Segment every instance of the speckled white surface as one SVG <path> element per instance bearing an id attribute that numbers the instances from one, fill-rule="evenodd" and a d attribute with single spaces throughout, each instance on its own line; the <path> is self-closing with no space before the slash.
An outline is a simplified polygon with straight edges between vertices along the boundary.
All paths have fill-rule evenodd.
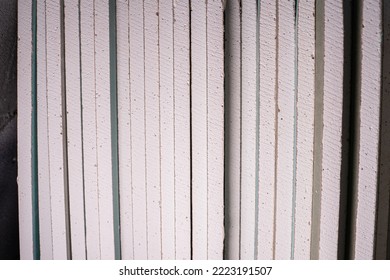
<path id="1" fill-rule="evenodd" d="M 63 134 L 65 133 L 66 127 L 64 127 L 63 115 L 63 98 L 61 52 L 61 41 L 60 22 L 61 18 L 60 9 L 60 1 L 46 1 L 46 48 L 47 82 L 48 137 L 48 143 L 50 167 L 50 189 L 52 222 L 53 254 L 54 259 L 68 259 L 68 240 L 67 223 L 66 218 L 68 214 L 66 211 L 66 200 L 65 196 L 66 188 L 65 178 L 66 174 L 65 167 L 65 151 Z M 37 33 L 45 31 L 37 29 Z"/>
<path id="2" fill-rule="evenodd" d="M 276 159 L 277 163 L 276 176 L 276 194 L 275 239 L 275 246 L 274 251 L 275 259 L 290 259 L 291 255 L 292 229 L 293 178 L 294 166 L 294 148 L 295 94 L 295 87 L 294 83 L 295 75 L 294 71 L 290 71 L 295 68 L 295 28 L 294 24 L 295 18 L 295 7 L 293 1 L 279 1 L 278 10 L 278 61 L 278 74 L 277 89 L 278 93 L 277 106 L 277 142 Z"/>
<path id="3" fill-rule="evenodd" d="M 342 132 L 343 104 L 343 71 L 344 64 L 339 62 L 344 61 L 343 24 L 343 13 L 342 4 L 338 1 L 326 1 L 324 7 L 324 52 L 323 95 L 323 127 L 322 150 L 321 206 L 319 246 L 319 259 L 337 259 L 338 249 L 339 219 L 340 200 L 341 174 Z"/>
<path id="4" fill-rule="evenodd" d="M 345 90 L 344 39 L 345 8 L 340 1 L 330 0 L 316 6 L 313 1 L 219 1 L 167 1 L 117 0 L 116 6 L 119 190 L 121 258 L 127 259 L 221 259 L 225 257 L 233 259 L 337 259 L 341 245 L 339 236 L 340 195 L 343 181 L 342 164 Z M 62 1 L 39 1 L 37 9 L 37 110 L 40 255 L 41 259 L 114 259 L 117 242 L 114 229 L 113 170 L 112 129 L 110 60 L 109 1 L 96 1 L 92 5 L 74 0 Z M 361 18 L 358 22 L 361 45 L 356 54 L 357 76 L 353 78 L 357 93 L 354 134 L 354 161 L 348 166 L 353 169 L 351 206 L 351 259 L 368 259 L 385 254 L 387 221 L 388 194 L 379 171 L 381 126 L 380 121 L 382 74 L 382 4 L 377 0 L 361 0 Z M 33 259 L 32 175 L 32 60 L 31 53 L 31 6 L 19 0 L 18 87 L 18 116 L 19 202 L 21 259 Z M 381 197 L 377 204 L 378 184 Z"/>
<path id="5" fill-rule="evenodd" d="M 314 111 L 315 47 L 315 6 L 313 1 L 305 0 L 307 1 L 299 1 L 298 9 L 297 60 L 297 85 L 296 138 L 296 190 L 294 236 L 294 251 L 293 253 L 294 259 L 309 259 L 310 255 L 312 212 L 313 162 L 314 138 Z"/>
<path id="6" fill-rule="evenodd" d="M 46 53 L 46 18 L 45 1 L 41 1 L 37 6 L 37 24 L 41 30 L 37 36 L 37 105 L 38 111 L 37 120 L 39 124 L 38 127 L 38 175 L 39 193 L 39 202 L 40 214 L 39 214 L 41 254 L 41 259 L 52 259 L 53 257 L 52 219 L 51 202 L 50 177 L 49 144 L 48 146 L 48 119 L 47 96 L 48 94 L 47 87 Z"/>
<path id="7" fill-rule="evenodd" d="M 223 109 L 224 96 L 223 91 L 223 27 L 223 15 L 221 1 L 216 0 L 207 2 L 199 1 L 192 3 L 191 27 L 192 31 L 192 122 L 192 157 L 193 179 L 192 183 L 193 247 L 193 259 L 215 259 L 222 258 L 223 248 L 223 146 L 223 122 L 224 118 Z"/>
<path id="8" fill-rule="evenodd" d="M 361 66 L 359 75 L 358 98 L 358 103 L 359 121 L 357 125 L 358 139 L 357 139 L 355 183 L 355 197 L 354 214 L 353 218 L 356 222 L 353 235 L 352 256 L 355 259 L 372 259 L 374 255 L 376 205 L 377 193 L 378 159 L 380 105 L 381 83 L 381 16 L 382 10 L 381 5 L 381 1 L 371 0 L 363 0 L 362 5 L 361 40 Z"/>
<path id="9" fill-rule="evenodd" d="M 32 193 L 31 189 L 32 183 L 31 179 L 32 175 L 31 138 L 31 120 L 32 107 L 31 98 L 31 56 L 22 54 L 31 53 L 32 47 L 32 34 L 31 30 L 32 8 L 29 3 L 24 1 L 19 3 L 18 8 L 18 60 L 17 65 L 18 69 L 17 73 L 18 107 L 18 130 L 25 133 L 18 133 L 17 139 L 18 147 L 18 171 L 19 213 L 19 221 L 20 259 L 33 259 L 33 247 L 32 216 Z"/>
<path id="10" fill-rule="evenodd" d="M 242 7 L 242 88 L 242 125 L 241 148 L 242 162 L 241 185 L 241 218 L 240 241 L 240 259 L 253 259 L 255 250 L 255 200 L 256 193 L 255 192 L 257 175 L 256 174 L 256 140 L 257 100 L 256 83 L 257 79 L 256 50 L 256 16 L 257 9 L 255 1 L 245 1 Z"/>

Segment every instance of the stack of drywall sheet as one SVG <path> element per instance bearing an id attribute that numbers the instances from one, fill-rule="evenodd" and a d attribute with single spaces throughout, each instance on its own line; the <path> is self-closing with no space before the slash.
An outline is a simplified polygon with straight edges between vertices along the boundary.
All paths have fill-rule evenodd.
<path id="1" fill-rule="evenodd" d="M 190 151 L 190 38 L 190 8 L 188 0 L 175 3 L 171 1 L 118 1 L 117 5 L 118 99 L 119 178 L 120 190 L 122 259 L 191 259 L 191 219 L 190 206 L 191 202 Z"/>
<path id="2" fill-rule="evenodd" d="M 191 16 L 190 1 L 95 1 L 92 5 L 84 1 L 37 1 L 20 5 L 19 35 L 23 44 L 19 44 L 19 87 L 20 134 L 19 141 L 19 172 L 22 258 L 61 259 L 167 259 L 222 258 L 223 246 L 223 65 L 223 8 L 220 1 L 212 1 L 198 8 L 194 2 L 194 22 L 204 24 L 202 32 L 193 32 L 193 38 L 200 46 L 191 45 Z M 191 103 L 204 102 L 191 111 Z M 198 21 L 196 11 L 204 13 Z M 191 70 L 201 75 L 191 77 Z M 191 57 L 190 47 L 196 48 Z M 192 245 L 191 230 L 195 231 Z M 195 140 L 191 151 L 191 139 Z"/>
<path id="3" fill-rule="evenodd" d="M 223 220 L 224 210 L 223 203 L 224 161 L 223 157 L 224 153 L 224 94 L 223 81 L 224 77 L 223 20 L 223 2 L 218 0 L 211 1 L 191 1 L 191 57 L 192 123 L 192 203 L 193 259 L 221 259 L 223 255 L 223 239 L 224 233 Z"/>
<path id="4" fill-rule="evenodd" d="M 20 239 L 22 258 L 61 259 L 287 259 L 386 258 L 389 250 L 389 192 L 387 135 L 388 71 L 386 41 L 382 42 L 382 29 L 388 38 L 389 5 L 378 0 L 342 1 L 237 0 L 181 1 L 106 0 L 100 1 L 57 0 L 53 1 L 19 1 L 18 88 L 18 136 Z"/>
<path id="5" fill-rule="evenodd" d="M 351 242 L 350 246 L 351 250 L 350 255 L 352 259 L 371 259 L 374 257 L 375 241 L 375 227 L 377 203 L 378 166 L 379 160 L 380 116 L 382 53 L 381 47 L 382 41 L 382 5 L 381 1 L 371 0 L 363 0 L 360 4 L 358 28 L 360 39 L 360 47 L 358 53 L 359 60 L 356 76 L 356 114 L 355 131 L 354 170 L 352 219 Z"/>
<path id="6" fill-rule="evenodd" d="M 343 99 L 343 12 L 341 4 L 328 1 L 317 6 L 311 1 L 300 1 L 296 4 L 291 1 L 230 1 L 227 5 L 226 14 L 230 16 L 226 26 L 226 112 L 226 205 L 230 207 L 226 211 L 227 238 L 225 243 L 226 257 L 237 259 L 284 259 L 337 258 L 338 248 L 339 206 L 341 182 L 341 170 Z"/>

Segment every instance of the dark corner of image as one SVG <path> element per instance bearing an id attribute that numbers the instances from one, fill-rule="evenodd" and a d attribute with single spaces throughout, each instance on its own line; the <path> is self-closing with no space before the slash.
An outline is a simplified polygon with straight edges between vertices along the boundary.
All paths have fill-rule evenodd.
<path id="1" fill-rule="evenodd" d="M 17 98 L 17 80 L 16 76 L 17 60 L 17 0 L 5 0 L 0 2 L 0 260 L 12 260 L 19 259 L 19 239 L 18 216 L 17 166 L 17 124 L 16 120 Z"/>

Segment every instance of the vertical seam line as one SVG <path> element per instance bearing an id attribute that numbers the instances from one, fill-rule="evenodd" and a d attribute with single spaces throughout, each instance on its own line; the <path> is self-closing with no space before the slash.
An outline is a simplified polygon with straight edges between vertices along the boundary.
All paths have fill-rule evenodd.
<path id="1" fill-rule="evenodd" d="M 146 85 L 145 78 L 146 80 L 146 76 L 145 51 L 146 53 L 145 46 L 145 3 L 144 0 L 142 4 L 143 16 L 142 18 L 143 22 L 143 63 L 143 84 L 144 98 L 143 102 L 144 108 L 143 107 L 144 119 L 144 145 L 145 161 L 144 165 L 145 171 L 144 177 L 145 175 L 145 189 L 146 211 L 146 252 L 147 260 L 149 257 L 149 244 L 148 240 L 149 234 L 148 229 L 149 231 L 148 222 L 148 198 L 147 191 L 148 187 L 147 176 L 148 172 L 147 171 L 147 155 L 146 151 L 147 147 L 146 122 L 146 91 L 145 89 Z"/>
<path id="2" fill-rule="evenodd" d="M 109 50 L 110 58 L 109 56 L 110 72 L 110 110 L 111 134 L 112 178 L 113 209 L 113 221 L 114 243 L 114 255 L 117 260 L 121 259 L 120 218 L 120 206 L 119 173 L 118 150 L 118 104 L 117 75 L 117 53 L 116 30 L 116 1 L 109 0 Z"/>
<path id="3" fill-rule="evenodd" d="M 128 68 L 129 74 L 128 84 L 129 88 L 129 98 L 130 120 L 129 122 L 130 126 L 130 136 L 129 134 L 130 139 L 129 144 L 130 142 L 131 164 L 131 168 L 130 172 L 131 184 L 130 186 L 131 190 L 131 208 L 132 210 L 131 219 L 132 241 L 131 239 L 132 245 L 132 258 L 134 259 L 135 254 L 134 237 L 134 199 L 133 176 L 133 150 L 131 128 L 132 130 L 132 104 L 131 99 L 132 101 L 131 78 L 131 73 L 130 69 L 131 61 L 131 31 L 130 24 L 131 26 L 130 11 L 130 1 L 127 2 L 128 7 L 127 11 L 128 19 L 127 23 L 128 35 L 128 64 L 129 70 Z"/>
<path id="4" fill-rule="evenodd" d="M 174 34 L 175 16 L 175 5 L 174 0 L 172 0 L 172 15 L 173 19 L 172 30 L 172 37 L 173 35 L 172 42 L 173 47 L 172 55 L 173 53 L 172 59 L 173 77 L 172 81 L 173 85 L 172 84 L 173 94 L 173 142 L 174 152 L 173 150 L 174 156 L 174 235 L 175 253 L 175 257 L 176 259 L 177 252 L 176 248 L 177 242 L 177 230 L 176 225 L 177 221 L 176 204 L 176 109 L 175 111 L 176 104 L 176 100 L 175 79 L 175 38 Z"/>
<path id="5" fill-rule="evenodd" d="M 273 258 L 275 261 L 276 238 L 276 234 L 277 226 L 276 228 L 277 218 L 277 190 L 278 182 L 277 177 L 278 155 L 278 134 L 279 116 L 278 112 L 279 112 L 278 100 L 279 94 L 279 89 L 278 85 L 279 79 L 279 67 L 278 69 L 279 61 L 279 1 L 278 1 L 275 8 L 276 16 L 275 14 L 276 19 L 275 32 L 276 43 L 275 58 L 275 124 L 274 122 L 275 128 L 275 135 L 274 133 L 275 141 L 275 151 L 274 158 L 275 156 L 274 171 L 274 210 L 273 217 L 274 221 L 273 226 Z"/>
<path id="6" fill-rule="evenodd" d="M 50 214 L 50 218 L 51 226 L 50 224 L 51 236 L 51 241 L 50 239 L 51 245 L 51 253 L 53 257 L 53 227 L 52 206 L 51 201 L 52 195 L 51 190 L 51 186 L 50 181 L 51 183 L 50 166 L 51 166 L 50 161 L 50 145 L 48 144 L 47 148 L 48 152 L 48 164 L 49 188 L 50 204 L 49 202 Z M 48 89 L 47 84 L 48 84 L 47 63 L 48 59 L 47 58 L 47 21 L 46 8 L 47 10 L 46 4 L 46 0 L 44 1 L 45 13 L 45 64 L 45 69 L 46 89 L 45 93 L 46 97 L 46 108 L 50 108 L 48 106 Z M 47 135 L 47 143 L 51 143 L 50 142 L 49 131 L 48 125 L 49 121 L 48 113 L 46 116 L 47 127 L 46 125 Z"/>
<path id="7" fill-rule="evenodd" d="M 39 217 L 38 176 L 38 158 L 37 151 L 38 147 L 37 122 L 37 1 L 35 0 L 32 3 L 32 22 L 31 20 L 32 28 L 32 32 L 31 73 L 31 94 L 32 101 L 31 124 L 31 152 L 32 164 L 31 168 L 32 178 L 31 177 L 32 183 L 32 213 L 33 250 L 33 259 L 40 259 L 40 244 Z M 45 13 L 46 16 L 46 10 Z"/>
<path id="8" fill-rule="evenodd" d="M 93 3 L 93 44 L 94 64 L 93 68 L 94 90 L 95 96 L 94 100 L 95 114 L 95 142 L 96 146 L 95 150 L 96 160 L 96 164 L 98 164 L 99 159 L 97 138 L 97 111 L 96 100 L 97 96 L 96 87 L 96 11 L 96 1 L 94 0 Z M 99 256 L 101 259 L 101 242 L 100 223 L 100 209 L 99 188 L 99 171 L 97 167 L 95 165 L 96 169 L 97 191 L 98 218 L 99 238 Z"/>
<path id="9" fill-rule="evenodd" d="M 294 149 L 293 172 L 292 193 L 293 191 L 292 200 L 292 218 L 291 231 L 292 229 L 291 238 L 291 254 L 290 258 L 294 260 L 295 242 L 295 226 L 296 190 L 296 181 L 297 161 L 296 163 L 297 157 L 297 113 L 298 81 L 298 28 L 299 6 L 299 0 L 295 0 L 295 20 L 294 18 L 295 23 L 294 30 L 295 28 L 294 40 L 295 56 L 294 61 L 295 67 L 294 76 Z"/>
<path id="10" fill-rule="evenodd" d="M 162 167 L 161 169 L 162 164 L 161 155 L 162 157 L 161 136 L 161 82 L 160 78 L 161 72 L 161 64 L 160 57 L 161 59 L 160 32 L 160 1 L 158 1 L 157 8 L 157 14 L 158 34 L 157 38 L 158 42 L 157 41 L 158 49 L 158 96 L 159 102 L 158 100 L 159 108 L 158 106 L 159 124 L 159 182 L 160 194 L 159 192 L 160 198 L 159 204 L 160 208 L 160 258 L 162 261 L 163 257 L 163 233 L 162 224 L 163 220 L 162 216 L 162 175 L 161 177 L 162 171 Z"/>
<path id="11" fill-rule="evenodd" d="M 316 0 L 315 5 L 315 67 L 314 110 L 314 116 L 313 159 L 313 178 L 312 201 L 311 226 L 310 251 L 310 259 L 319 259 L 319 248 L 321 220 L 321 208 L 322 186 L 322 174 L 323 144 L 323 133 L 324 93 L 324 75 L 325 37 L 325 3 Z M 318 111 L 319 115 L 315 116 Z M 321 27 L 321 20 L 323 24 Z"/>
<path id="12" fill-rule="evenodd" d="M 241 216 L 242 210 L 242 205 L 241 201 L 242 197 L 242 93 L 242 81 L 243 77 L 242 64 L 242 6 L 243 4 L 241 0 L 239 1 L 240 7 L 239 5 L 240 34 L 240 178 L 239 185 L 240 189 L 239 196 L 239 235 L 238 254 L 239 260 L 241 257 L 241 224 L 242 214 Z"/>
<path id="13" fill-rule="evenodd" d="M 83 116 L 83 109 L 82 86 L 82 62 L 81 55 L 82 57 L 81 44 L 81 7 L 80 0 L 78 2 L 78 19 L 79 35 L 78 33 L 79 39 L 79 65 L 80 87 L 80 107 L 81 129 L 81 135 L 82 165 L 82 170 L 83 194 L 83 204 L 84 230 L 84 234 L 85 246 L 84 250 L 85 254 L 85 258 L 87 259 L 87 238 L 86 215 L 86 210 L 85 191 L 86 193 L 85 186 L 85 169 L 84 146 L 84 139 Z"/>
<path id="14" fill-rule="evenodd" d="M 209 256 L 209 173 L 209 141 L 208 137 L 209 131 L 209 110 L 208 106 L 209 96 L 209 76 L 208 78 L 209 71 L 208 66 L 209 68 L 208 61 L 208 1 L 206 0 L 206 35 L 206 88 L 206 141 L 207 145 L 206 150 L 206 159 L 207 157 L 206 169 L 207 175 L 206 173 L 207 197 L 207 203 L 206 207 L 207 217 L 207 238 L 206 255 L 207 260 Z"/>
<path id="15" fill-rule="evenodd" d="M 66 88 L 66 75 L 65 44 L 65 21 L 64 0 L 60 0 L 60 37 L 61 47 L 60 51 L 61 59 L 61 82 L 62 122 L 62 133 L 63 155 L 63 166 L 64 188 L 64 196 L 65 222 L 66 236 L 67 258 L 70 259 L 72 258 L 71 238 L 71 225 L 69 191 L 69 179 L 68 156 L 68 149 L 67 145 L 68 141 L 67 128 L 67 111 Z"/>
<path id="16" fill-rule="evenodd" d="M 256 8 L 257 8 L 256 15 L 256 94 L 256 128 L 255 151 L 255 155 L 256 153 L 255 160 L 255 219 L 254 224 L 255 222 L 254 243 L 254 259 L 258 259 L 258 241 L 259 207 L 259 150 L 260 142 L 259 144 L 260 132 L 259 126 L 260 118 L 260 97 L 259 99 L 260 91 L 260 35 L 259 31 L 260 25 L 260 9 L 261 4 L 260 0 L 258 0 Z"/>

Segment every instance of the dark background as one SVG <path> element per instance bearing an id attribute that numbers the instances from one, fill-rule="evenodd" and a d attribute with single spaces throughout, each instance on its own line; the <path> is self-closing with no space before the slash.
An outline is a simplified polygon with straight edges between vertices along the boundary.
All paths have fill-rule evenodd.
<path id="1" fill-rule="evenodd" d="M 16 82 L 17 36 L 17 0 L 0 0 L 0 259 L 19 259 L 19 242 L 18 219 L 18 205 L 16 175 L 17 177 L 16 146 L 16 107 L 16 91 L 17 87 Z"/>

